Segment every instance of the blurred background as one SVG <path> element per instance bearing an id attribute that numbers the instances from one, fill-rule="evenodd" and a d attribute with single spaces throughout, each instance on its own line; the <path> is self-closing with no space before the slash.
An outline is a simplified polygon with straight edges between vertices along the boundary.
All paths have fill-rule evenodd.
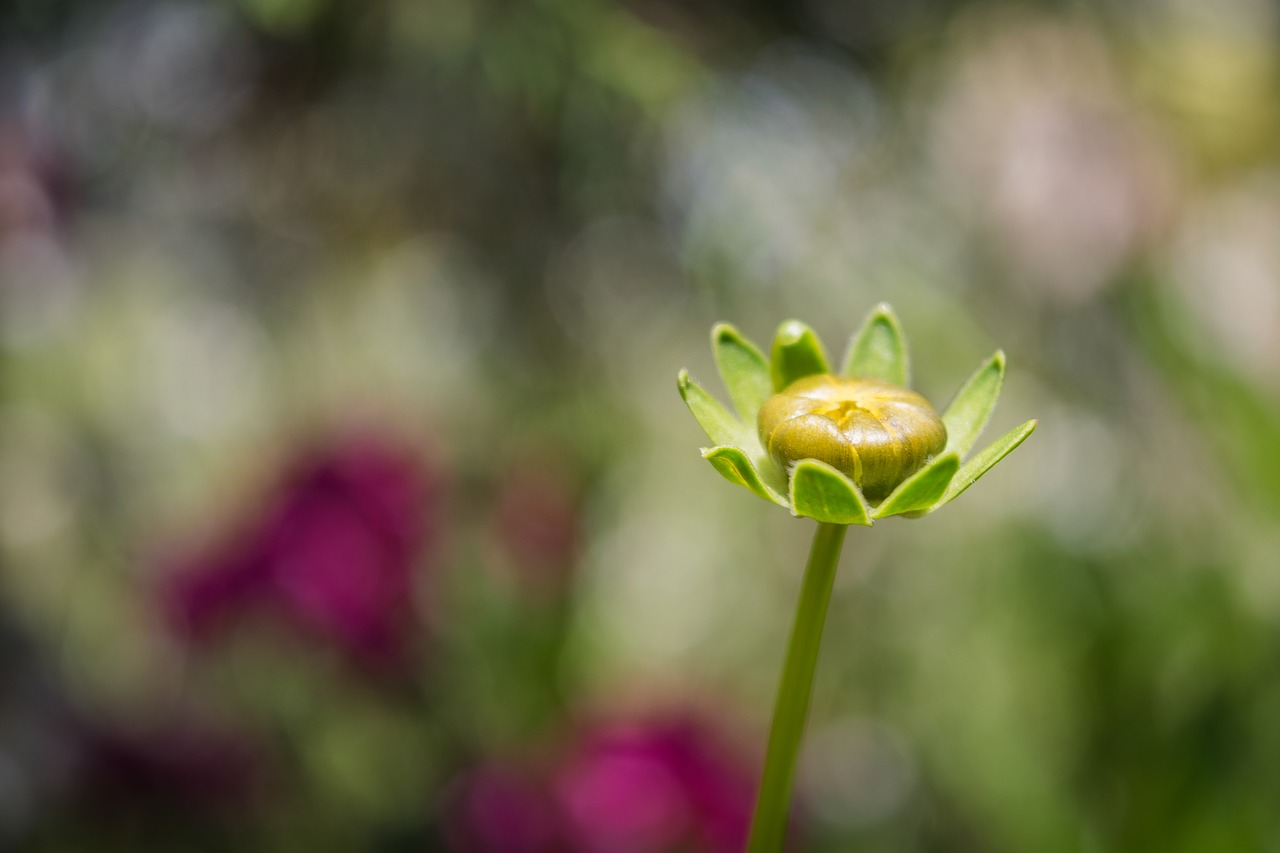
<path id="1" fill-rule="evenodd" d="M 678 367 L 718 389 L 706 337 L 712 321 L 730 320 L 763 345 L 783 318 L 808 319 L 835 351 L 877 301 L 893 303 L 911 339 L 916 387 L 941 406 L 983 357 L 1003 346 L 1012 369 L 988 437 L 1037 416 L 1039 432 L 961 501 L 926 522 L 895 520 L 850 534 L 828 625 L 796 810 L 795 851 L 1280 851 L 1280 33 L 1276 6 L 1262 0 L 1108 2 L 580 0 L 14 0 L 0 5 L 0 850 L 421 850 L 472 853 L 736 853 L 742 839 L 810 526 L 723 482 L 696 452 L 704 439 L 675 392 Z"/>

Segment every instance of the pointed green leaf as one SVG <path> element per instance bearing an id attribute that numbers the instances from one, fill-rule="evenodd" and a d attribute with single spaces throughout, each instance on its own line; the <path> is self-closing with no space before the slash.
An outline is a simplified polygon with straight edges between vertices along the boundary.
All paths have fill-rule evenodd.
<path id="1" fill-rule="evenodd" d="M 726 410 L 724 406 L 690 378 L 688 371 L 682 369 L 678 375 L 678 386 L 682 397 L 699 425 L 715 445 L 738 445 L 743 429 L 741 424 Z"/>
<path id="2" fill-rule="evenodd" d="M 937 457 L 931 462 L 895 488 L 873 513 L 873 517 L 878 519 L 901 514 L 921 512 L 934 506 L 945 493 L 948 486 L 960 468 L 960 457 L 954 453 L 946 453 Z"/>
<path id="3" fill-rule="evenodd" d="M 908 351 L 901 326 L 891 307 L 885 303 L 880 303 L 869 315 L 858 333 L 851 339 L 843 360 L 842 373 L 848 376 L 858 376 L 871 377 L 903 387 L 908 387 L 910 378 Z"/>
<path id="4" fill-rule="evenodd" d="M 781 324 L 774 337 L 771 354 L 771 374 L 774 392 L 780 391 L 798 379 L 811 375 L 830 372 L 827 359 L 818 336 L 805 324 L 797 320 L 788 320 Z"/>
<path id="5" fill-rule="evenodd" d="M 1033 419 L 1008 432 L 965 463 L 949 486 L 938 506 L 948 503 L 956 498 L 981 477 L 992 467 L 1020 445 L 1036 428 L 1038 421 Z"/>
<path id="6" fill-rule="evenodd" d="M 740 448 L 723 446 L 703 450 L 702 455 L 729 481 L 746 487 L 759 496 L 782 506 L 788 506 L 787 499 L 764 481 L 756 467 Z"/>
<path id="7" fill-rule="evenodd" d="M 1004 352 L 998 350 L 968 378 L 944 412 L 942 418 L 947 428 L 947 452 L 953 451 L 963 457 L 973 446 L 989 418 L 1001 390 L 1006 364 Z"/>
<path id="8" fill-rule="evenodd" d="M 760 407 L 773 393 L 769 365 L 763 354 L 734 327 L 726 323 L 720 323 L 712 328 L 712 347 L 723 382 L 743 422 L 754 424 Z"/>
<path id="9" fill-rule="evenodd" d="M 803 459 L 792 468 L 790 488 L 792 514 L 829 523 L 870 526 L 871 522 L 865 501 L 854 483 L 832 466 L 814 459 Z"/>

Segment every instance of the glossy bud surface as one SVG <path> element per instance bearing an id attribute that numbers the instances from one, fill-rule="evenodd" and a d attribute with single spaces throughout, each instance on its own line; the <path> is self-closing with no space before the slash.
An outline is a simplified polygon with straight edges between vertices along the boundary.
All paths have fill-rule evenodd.
<path id="1" fill-rule="evenodd" d="M 818 374 L 801 378 L 767 400 L 758 412 L 758 428 L 761 441 L 773 460 L 785 470 L 800 459 L 816 459 L 835 467 L 859 485 L 868 500 L 879 501 L 946 446 L 947 434 L 944 423 L 925 397 L 904 388 L 875 379 Z"/>

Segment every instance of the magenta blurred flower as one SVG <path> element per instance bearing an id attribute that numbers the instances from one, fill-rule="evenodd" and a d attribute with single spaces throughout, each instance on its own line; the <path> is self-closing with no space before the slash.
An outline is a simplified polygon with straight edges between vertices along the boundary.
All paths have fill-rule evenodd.
<path id="1" fill-rule="evenodd" d="M 525 772 L 513 765 L 489 764 L 472 769 L 457 782 L 450 803 L 450 812 L 447 830 L 451 849 L 468 853 L 566 853 L 563 839 L 565 835 L 554 799 L 544 780 L 537 775 Z"/>
<path id="2" fill-rule="evenodd" d="M 385 666 L 403 659 L 409 630 L 414 623 L 414 567 L 437 531 L 438 484 L 408 451 L 368 437 L 347 438 L 322 450 L 304 455 L 288 469 L 276 494 L 242 531 L 188 562 L 169 577 L 164 591 L 169 619 L 180 636 L 194 642 L 209 640 L 234 620 L 250 612 L 278 616 L 341 647 L 364 665 Z"/>
<path id="3" fill-rule="evenodd" d="M 586 731 L 548 773 L 534 774 L 491 766 L 471 773 L 461 786 L 449 814 L 450 836 L 454 850 L 481 853 L 739 853 L 746 839 L 754 793 L 754 774 L 710 728 L 690 719 L 679 718 L 654 722 L 609 724 Z"/>
<path id="4" fill-rule="evenodd" d="M 754 793 L 754 774 L 707 728 L 687 718 L 648 724 L 623 724 L 604 727 L 588 733 L 557 775 L 556 790 L 570 826 L 576 849 L 588 853 L 662 853 L 675 850 L 703 853 L 739 853 L 746 839 Z"/>

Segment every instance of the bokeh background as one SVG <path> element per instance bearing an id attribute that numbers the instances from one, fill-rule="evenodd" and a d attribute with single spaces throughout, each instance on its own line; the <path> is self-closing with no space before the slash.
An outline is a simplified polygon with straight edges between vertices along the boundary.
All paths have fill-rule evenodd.
<path id="1" fill-rule="evenodd" d="M 696 453 L 703 439 L 674 389 L 680 366 L 716 388 L 706 330 L 727 319 L 761 342 L 787 316 L 809 320 L 836 350 L 877 301 L 895 305 L 911 339 L 916 386 L 939 405 L 996 346 L 1008 351 L 1011 373 L 990 434 L 1038 416 L 1040 431 L 960 502 L 925 521 L 894 520 L 850 535 L 830 615 L 797 804 L 795 851 L 1280 851 L 1280 16 L 1263 0 L 1105 2 L 534 0 L 14 0 L 0 5 L 0 850 L 421 850 L 482 853 L 735 853 L 748 809 L 810 526 L 722 481 Z"/>

